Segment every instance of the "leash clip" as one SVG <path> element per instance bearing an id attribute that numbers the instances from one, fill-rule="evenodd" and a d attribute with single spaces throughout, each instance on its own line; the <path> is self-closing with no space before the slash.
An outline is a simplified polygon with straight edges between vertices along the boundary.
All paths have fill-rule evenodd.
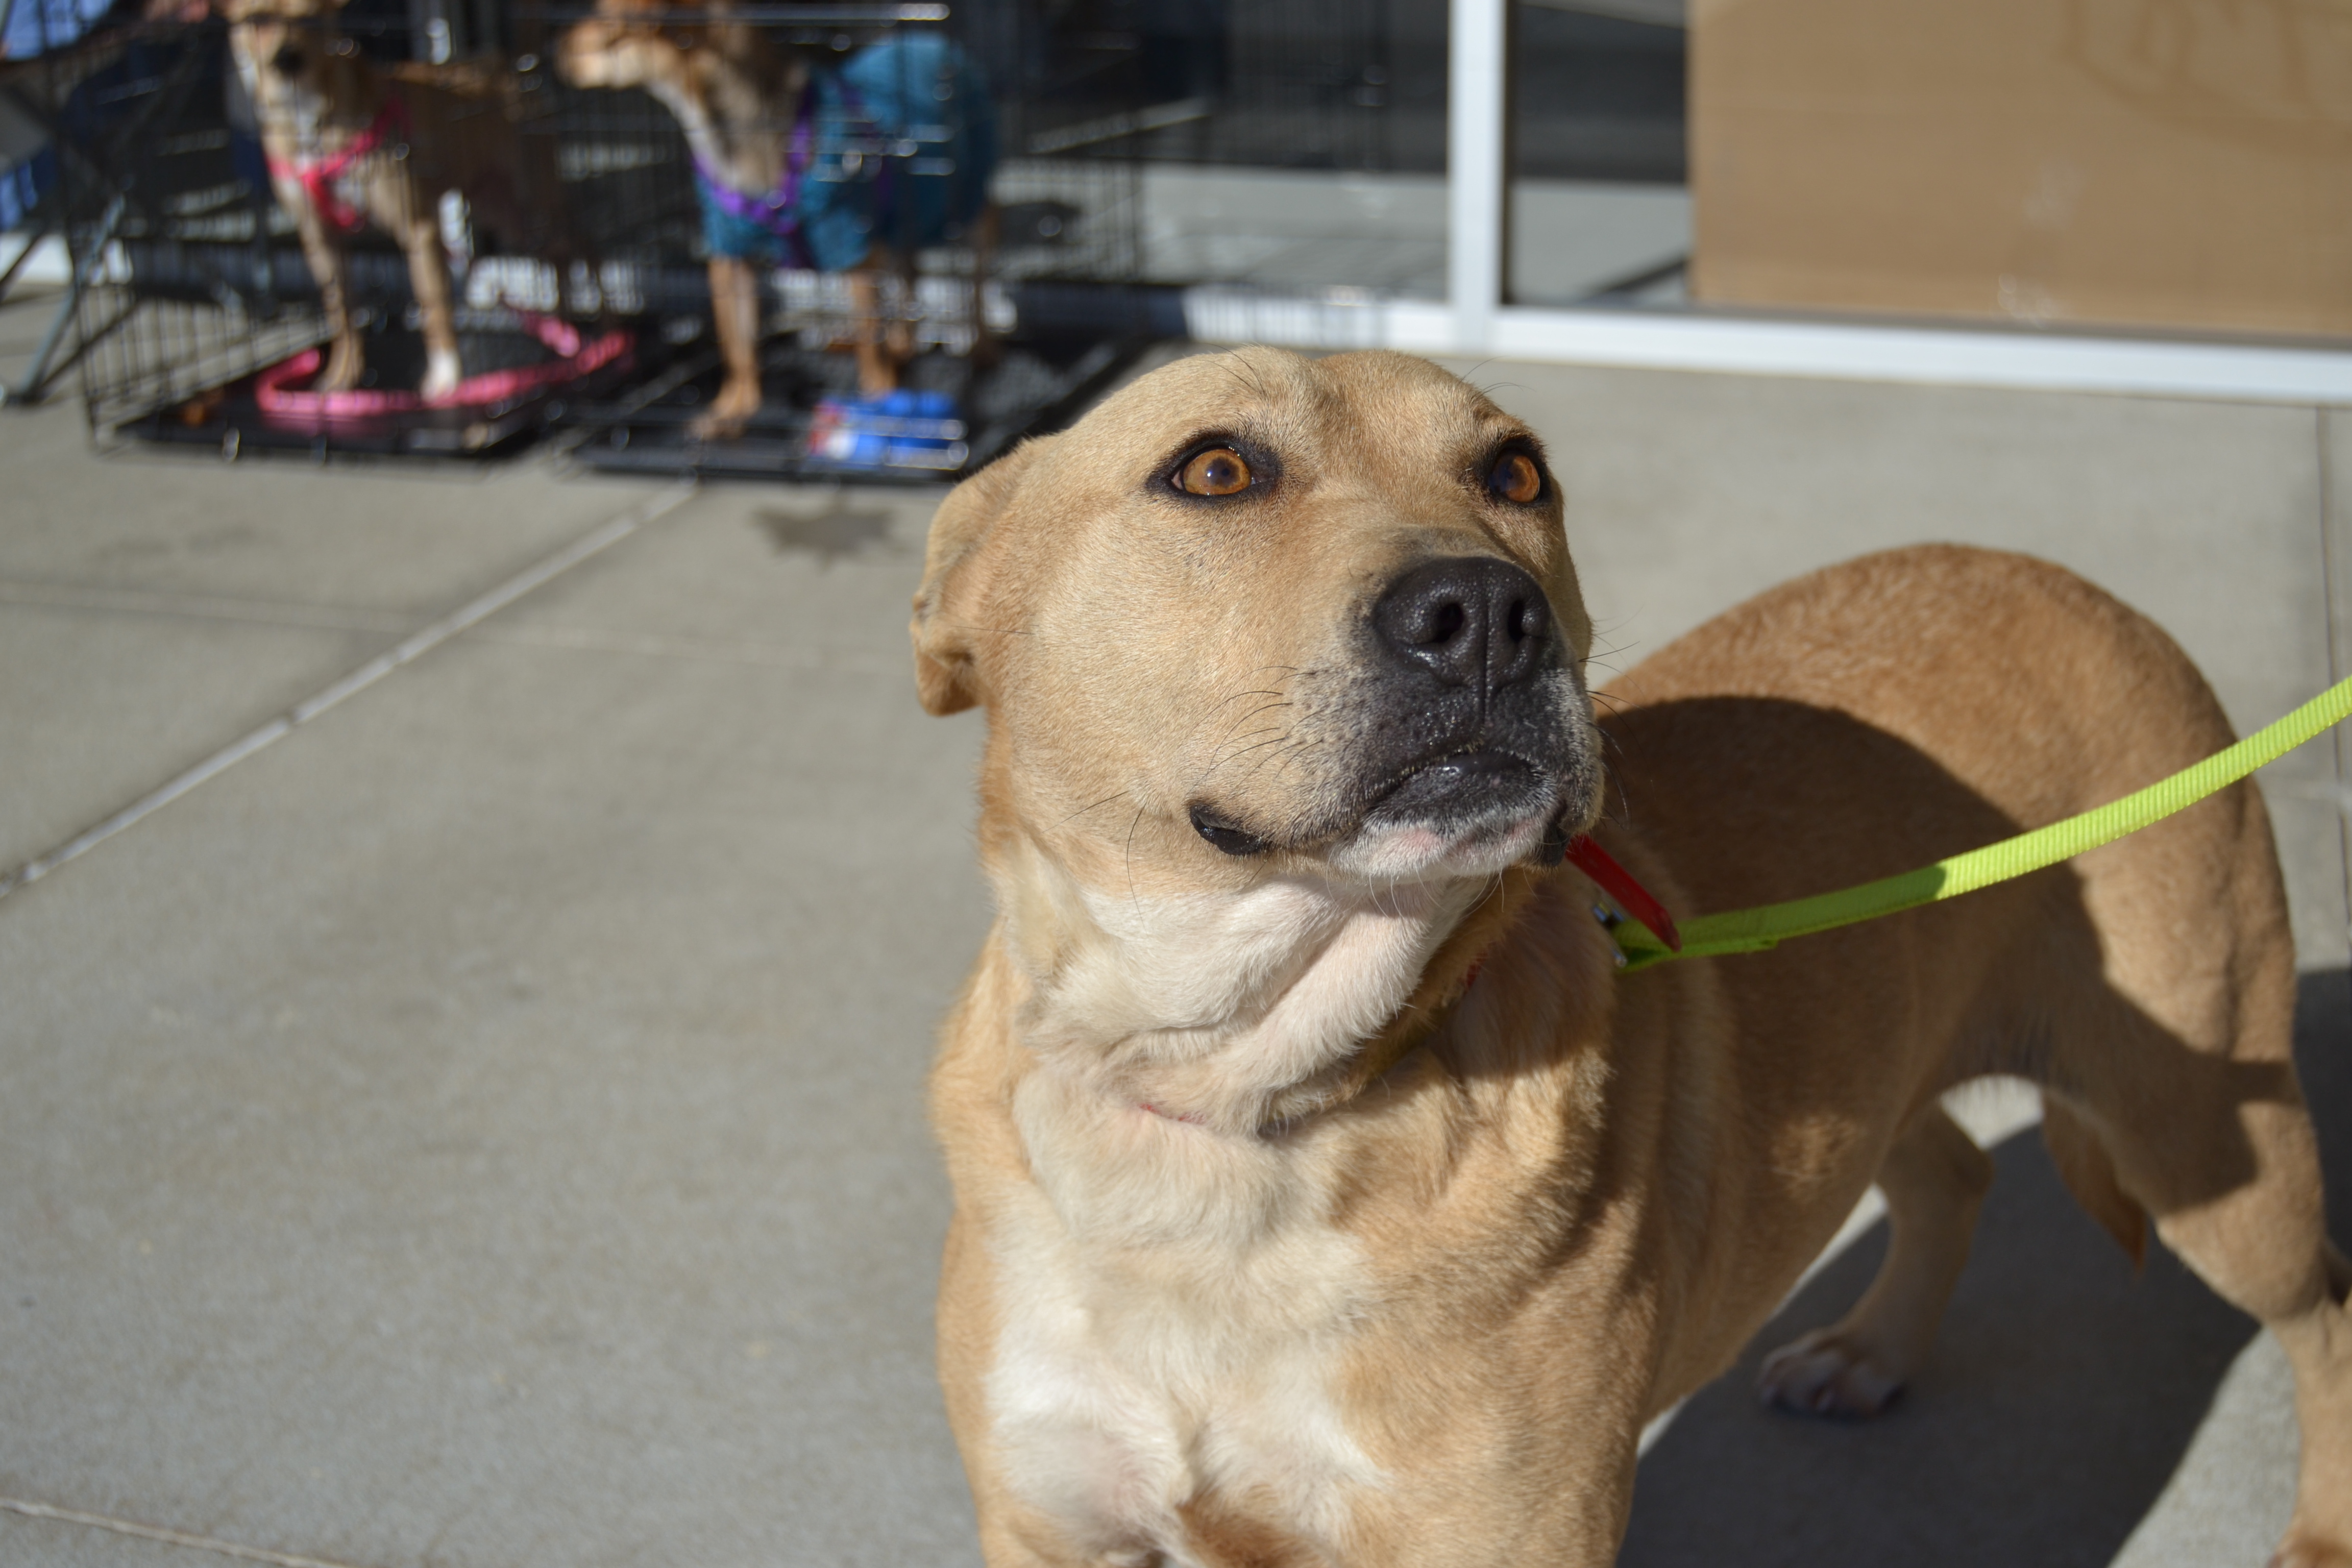
<path id="1" fill-rule="evenodd" d="M 1622 970 L 1628 966 L 1629 959 L 1614 934 L 1625 917 L 1616 910 L 1603 904 L 1597 902 L 1591 907 L 1593 916 L 1603 931 L 1611 939 L 1612 962 L 1615 968 Z"/>
<path id="2" fill-rule="evenodd" d="M 1662 903 L 1588 835 L 1580 835 L 1570 842 L 1564 858 L 1592 879 L 1602 890 L 1670 951 L 1679 952 L 1683 942 L 1672 918 Z"/>

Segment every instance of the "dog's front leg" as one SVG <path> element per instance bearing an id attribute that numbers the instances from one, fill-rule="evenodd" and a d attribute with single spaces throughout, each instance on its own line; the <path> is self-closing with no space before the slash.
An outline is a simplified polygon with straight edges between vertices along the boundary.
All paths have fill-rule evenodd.
<path id="1" fill-rule="evenodd" d="M 959 1446 L 975 1507 L 982 1558 L 988 1568 L 1095 1568 L 1101 1559 L 1073 1551 L 1049 1520 L 1013 1496 L 1004 1473 L 1006 1458 L 996 1439 L 984 1390 L 989 1370 L 998 1353 L 995 1267 L 975 1221 L 960 1210 L 951 1219 L 943 1252 L 936 1318 L 938 1368 L 949 1421 Z"/>
<path id="2" fill-rule="evenodd" d="M 448 397 L 463 378 L 455 325 L 452 289 L 437 222 L 421 216 L 409 216 L 395 232 L 405 252 L 427 353 L 427 369 L 417 390 L 428 403 Z"/>
<path id="3" fill-rule="evenodd" d="M 761 395 L 758 357 L 761 300 L 758 274 L 752 263 L 746 259 L 712 256 L 709 264 L 714 325 L 725 367 L 724 382 L 708 411 L 695 422 L 694 432 L 700 438 L 729 438 L 740 434 L 747 421 L 760 409 Z"/>
<path id="4" fill-rule="evenodd" d="M 307 265 L 319 289 L 321 313 L 329 333 L 329 352 L 325 368 L 312 384 L 316 391 L 346 391 L 358 385 L 365 372 L 363 350 L 350 313 L 347 256 L 310 202 L 309 193 L 296 181 L 278 181 L 277 196 L 283 209 L 295 215 L 298 232 Z"/>
<path id="5" fill-rule="evenodd" d="M 1768 1356 L 1759 1374 L 1759 1394 L 1768 1403 L 1802 1414 L 1870 1417 L 1883 1412 L 1922 1363 L 1968 1256 L 1978 1214 L 1994 1171 L 1990 1158 L 1944 1110 L 1931 1104 L 1894 1142 L 1876 1177 L 1889 1208 L 1891 1243 L 1878 1276 L 1859 1303 L 1836 1325 L 1806 1334 Z"/>

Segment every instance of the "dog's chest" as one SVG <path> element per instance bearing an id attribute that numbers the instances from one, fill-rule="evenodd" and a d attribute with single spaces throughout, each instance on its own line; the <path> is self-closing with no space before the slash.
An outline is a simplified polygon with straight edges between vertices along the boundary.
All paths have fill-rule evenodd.
<path id="1" fill-rule="evenodd" d="M 1081 1550 L 1113 1560 L 1193 1562 L 1185 1543 L 1204 1520 L 1246 1510 L 1253 1523 L 1328 1552 L 1344 1538 L 1353 1494 L 1380 1484 L 1383 1476 L 1347 1431 L 1334 1391 L 1360 1268 L 1351 1246 L 1333 1232 L 1274 1237 L 1234 1272 L 1138 1272 L 1087 1256 L 1038 1204 L 1036 1213 L 1009 1216 L 998 1238 L 1001 1325 L 988 1385 L 993 1439 L 1013 1492 L 1053 1519 Z"/>

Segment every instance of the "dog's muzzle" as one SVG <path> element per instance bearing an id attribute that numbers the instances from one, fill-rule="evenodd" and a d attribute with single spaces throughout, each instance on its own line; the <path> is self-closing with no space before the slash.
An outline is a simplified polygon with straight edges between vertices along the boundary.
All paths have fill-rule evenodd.
<path id="1" fill-rule="evenodd" d="M 1428 855 L 1464 864 L 1482 859 L 1557 861 L 1560 847 L 1589 822 L 1599 794 L 1587 697 L 1543 587 L 1529 573 L 1504 558 L 1464 555 L 1422 560 L 1377 589 L 1365 613 L 1350 671 L 1337 689 L 1316 699 L 1331 724 L 1314 747 L 1341 765 L 1324 779 L 1318 802 L 1286 823 L 1253 813 L 1244 802 L 1202 796 L 1189 803 L 1193 831 L 1225 854 L 1249 857 L 1276 846 L 1333 845 L 1343 857 L 1364 851 L 1391 870 Z"/>
<path id="2" fill-rule="evenodd" d="M 1454 825 L 1514 817 L 1558 800 L 1564 776 L 1578 771 L 1577 727 L 1561 710 L 1565 700 L 1581 700 L 1567 670 L 1554 616 L 1538 582 L 1507 560 L 1475 556 L 1435 558 L 1405 571 L 1379 595 L 1370 615 L 1378 720 L 1366 756 L 1374 797 L 1367 802 L 1369 818 Z"/>

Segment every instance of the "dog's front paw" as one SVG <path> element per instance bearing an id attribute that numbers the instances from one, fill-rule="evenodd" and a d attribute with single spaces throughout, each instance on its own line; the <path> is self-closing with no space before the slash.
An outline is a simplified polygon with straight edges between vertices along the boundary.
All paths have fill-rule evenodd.
<path id="1" fill-rule="evenodd" d="M 747 422 L 746 416 L 727 414 L 714 407 L 694 419 L 688 427 L 691 435 L 696 440 L 713 441 L 736 439 L 743 434 Z"/>
<path id="2" fill-rule="evenodd" d="M 1758 1394 L 1766 1405 L 1801 1414 L 1864 1419 L 1883 1413 L 1903 1390 L 1904 1379 L 1877 1365 L 1868 1352 L 1836 1328 L 1815 1331 L 1769 1354 L 1759 1371 Z"/>
<path id="3" fill-rule="evenodd" d="M 2269 1568 L 2352 1568 L 2352 1550 L 2339 1542 L 2321 1538 L 2298 1529 L 2292 1529 L 2270 1560 Z"/>
<path id="4" fill-rule="evenodd" d="M 363 356 L 356 345 L 338 340 L 331 350 L 327 364 L 311 384 L 311 390 L 321 392 L 345 392 L 358 387 L 363 378 L 365 367 Z"/>
<path id="5" fill-rule="evenodd" d="M 463 380 L 462 363 L 455 351 L 429 350 L 427 370 L 419 386 L 420 397 L 427 403 L 443 402 L 454 394 Z"/>
<path id="6" fill-rule="evenodd" d="M 760 411 L 762 392 L 757 381 L 740 381 L 730 376 L 722 385 L 707 410 L 691 424 L 691 434 L 699 440 L 722 440 L 740 437 L 750 419 Z"/>

